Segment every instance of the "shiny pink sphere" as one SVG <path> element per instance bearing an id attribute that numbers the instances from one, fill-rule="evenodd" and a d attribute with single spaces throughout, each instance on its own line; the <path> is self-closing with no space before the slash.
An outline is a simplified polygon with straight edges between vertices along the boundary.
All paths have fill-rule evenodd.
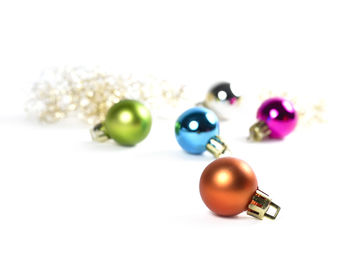
<path id="1" fill-rule="evenodd" d="M 298 118 L 296 110 L 291 102 L 287 100 L 282 98 L 275 97 L 264 101 L 259 108 L 257 114 L 257 119 L 266 123 L 269 128 L 271 132 L 270 137 L 280 139 L 284 137 L 293 131 L 296 127 Z"/>

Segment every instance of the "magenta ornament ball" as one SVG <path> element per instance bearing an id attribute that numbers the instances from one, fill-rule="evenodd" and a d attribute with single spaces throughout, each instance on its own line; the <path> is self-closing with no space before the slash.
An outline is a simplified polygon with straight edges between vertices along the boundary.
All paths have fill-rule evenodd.
<path id="1" fill-rule="evenodd" d="M 266 100 L 262 103 L 257 112 L 257 119 L 266 123 L 269 128 L 271 132 L 269 137 L 279 139 L 283 138 L 294 130 L 297 124 L 298 118 L 297 113 L 292 103 L 284 98 L 275 97 Z"/>

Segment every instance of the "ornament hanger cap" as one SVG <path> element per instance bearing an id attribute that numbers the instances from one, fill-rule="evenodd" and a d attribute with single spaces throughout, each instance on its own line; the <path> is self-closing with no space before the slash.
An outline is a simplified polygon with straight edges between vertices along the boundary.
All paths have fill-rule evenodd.
<path id="1" fill-rule="evenodd" d="M 278 215 L 281 208 L 276 204 L 272 202 L 272 201 L 267 194 L 262 191 L 258 189 L 254 195 L 248 207 L 248 209 L 247 214 L 262 220 L 265 216 L 266 217 L 273 220 L 276 219 L 277 215 Z M 267 213 L 269 211 L 270 207 L 275 208 L 276 212 L 272 215 Z"/>
<path id="2" fill-rule="evenodd" d="M 90 130 L 90 132 L 91 136 L 94 141 L 101 142 L 105 142 L 111 138 L 107 135 L 105 128 L 105 126 L 104 122 L 102 122 L 97 124 Z"/>
<path id="3" fill-rule="evenodd" d="M 252 125 L 249 130 L 250 134 L 248 138 L 248 140 L 257 141 L 261 141 L 265 138 L 271 134 L 271 131 L 265 122 L 261 121 L 259 121 Z"/>
<path id="4" fill-rule="evenodd" d="M 218 158 L 222 156 L 226 153 L 226 154 L 231 152 L 230 151 L 228 147 L 219 136 L 215 136 L 211 138 L 206 146 L 206 149 L 216 157 L 214 158 Z"/>

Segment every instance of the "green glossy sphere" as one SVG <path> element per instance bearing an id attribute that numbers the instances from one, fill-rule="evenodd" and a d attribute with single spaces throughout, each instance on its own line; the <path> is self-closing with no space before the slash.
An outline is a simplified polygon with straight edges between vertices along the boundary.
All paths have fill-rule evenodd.
<path id="1" fill-rule="evenodd" d="M 106 133 L 119 144 L 127 146 L 132 146 L 138 143 L 147 137 L 150 131 L 152 123 L 152 119 L 150 111 L 141 103 L 135 100 L 123 100 L 118 103 L 112 106 L 108 111 L 105 122 Z"/>

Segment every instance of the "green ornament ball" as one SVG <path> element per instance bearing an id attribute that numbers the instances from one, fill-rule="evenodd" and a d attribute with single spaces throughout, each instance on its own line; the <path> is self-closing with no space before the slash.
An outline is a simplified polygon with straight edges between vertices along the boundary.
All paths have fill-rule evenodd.
<path id="1" fill-rule="evenodd" d="M 114 105 L 108 110 L 104 124 L 106 132 L 110 138 L 114 139 L 118 144 L 126 146 L 131 146 L 135 145 L 145 139 L 149 133 L 151 128 L 152 123 L 152 119 L 151 114 L 147 107 L 141 103 L 135 100 L 123 100 Z"/>

